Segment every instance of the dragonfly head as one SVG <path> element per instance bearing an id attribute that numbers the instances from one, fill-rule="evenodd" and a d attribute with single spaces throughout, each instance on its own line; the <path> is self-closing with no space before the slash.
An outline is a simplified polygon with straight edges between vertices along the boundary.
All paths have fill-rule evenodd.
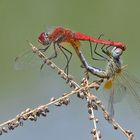
<path id="1" fill-rule="evenodd" d="M 51 43 L 48 37 L 48 33 L 44 32 L 43 32 L 39 35 L 38 40 L 38 42 L 42 44 L 43 45 L 47 45 L 48 47 Z"/>
<path id="2" fill-rule="evenodd" d="M 111 52 L 113 58 L 117 59 L 122 55 L 123 51 L 121 48 L 114 47 Z"/>

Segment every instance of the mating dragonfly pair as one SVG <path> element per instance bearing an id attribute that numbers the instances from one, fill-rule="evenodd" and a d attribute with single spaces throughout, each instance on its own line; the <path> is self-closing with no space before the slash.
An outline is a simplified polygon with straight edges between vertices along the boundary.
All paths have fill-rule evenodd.
<path id="1" fill-rule="evenodd" d="M 104 83 L 104 89 L 110 91 L 110 96 L 108 104 L 108 109 L 110 113 L 111 116 L 115 115 L 114 114 L 114 110 L 113 106 L 114 102 L 114 95 L 116 94 L 115 83 L 119 83 L 119 88 L 124 89 L 125 92 L 128 87 L 129 92 L 136 97 L 136 99 L 140 106 L 140 99 L 138 95 L 133 86 L 137 81 L 136 82 L 132 82 L 128 80 L 126 75 L 124 73 L 125 69 L 124 71 L 125 66 L 123 66 L 120 58 L 123 53 L 126 49 L 126 45 L 120 42 L 105 40 L 100 39 L 101 35 L 98 39 L 78 32 L 72 32 L 71 30 L 61 27 L 57 27 L 50 32 L 44 32 L 39 35 L 38 40 L 41 44 L 45 46 L 45 47 L 39 50 L 45 52 L 52 44 L 54 48 L 54 55 L 53 55 L 48 59 L 53 59 L 57 57 L 58 53 L 57 49 L 59 49 L 63 53 L 65 57 L 67 62 L 65 67 L 64 70 L 67 74 L 68 76 L 69 64 L 72 57 L 72 52 L 70 51 L 65 47 L 64 48 L 64 43 L 67 43 L 71 45 L 74 49 L 76 53 L 83 65 L 85 69 L 91 73 L 92 74 L 100 78 L 103 78 L 105 82 Z M 90 41 L 91 57 L 94 60 L 104 60 L 106 63 L 106 69 L 102 69 L 92 66 L 89 65 L 83 54 L 80 50 L 81 45 L 81 41 Z M 104 55 L 100 54 L 97 50 L 98 44 L 102 45 L 101 50 Z M 95 58 L 94 55 L 95 54 L 101 57 L 100 59 Z M 93 51 L 93 48 L 92 43 L 96 43 L 96 44 Z M 41 68 L 43 68 L 44 64 L 42 64 Z"/>

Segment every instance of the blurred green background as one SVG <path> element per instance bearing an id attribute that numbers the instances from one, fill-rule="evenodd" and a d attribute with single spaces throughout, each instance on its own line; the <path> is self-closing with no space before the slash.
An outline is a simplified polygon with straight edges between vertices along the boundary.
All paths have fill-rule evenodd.
<path id="1" fill-rule="evenodd" d="M 96 37 L 103 33 L 106 35 L 102 38 L 121 41 L 127 44 L 127 49 L 123 56 L 124 63 L 128 64 L 128 71 L 140 79 L 139 68 L 140 68 L 139 57 L 139 53 L 140 49 L 139 45 L 140 23 L 140 7 L 139 9 L 140 1 L 138 0 L 131 1 L 125 0 L 105 0 L 107 1 L 89 0 L 85 1 L 79 0 L 41 0 L 37 1 L 31 0 L 26 0 L 22 1 L 18 0 L 1 0 L 0 5 L 0 61 L 1 65 L 0 70 L 0 123 L 15 116 L 19 113 L 27 108 L 34 108 L 39 105 L 47 103 L 52 96 L 58 97 L 62 95 L 62 93 L 70 91 L 70 89 L 63 80 L 58 77 L 56 73 L 47 67 L 40 73 L 40 65 L 31 67 L 17 71 L 14 68 L 14 59 L 17 55 L 26 50 L 29 46 L 26 40 L 28 40 L 37 45 L 37 37 L 41 32 L 46 30 L 55 26 L 61 26 L 69 28 L 74 31 L 78 31 Z M 25 122 L 23 128 L 18 128 L 12 132 L 2 135 L 1 139 L 8 140 L 21 139 L 19 140 L 32 139 L 36 140 L 40 138 L 53 140 L 58 139 L 68 139 L 66 140 L 77 139 L 83 140 L 91 139 L 90 131 L 93 127 L 89 121 L 85 102 L 72 96 L 71 103 L 68 107 L 55 108 L 51 108 L 51 111 L 47 118 L 40 118 L 36 123 L 30 122 Z M 124 100 L 116 105 L 116 117 L 123 126 L 130 129 L 135 132 L 135 139 L 138 140 L 140 136 L 139 129 L 140 119 L 133 112 Z M 112 140 L 124 139 L 124 136 L 118 131 L 114 131 L 111 125 L 105 122 L 101 114 L 97 113 L 100 119 L 99 128 L 102 132 L 103 139 L 114 139 Z M 80 67 L 80 63 L 75 54 L 70 64 L 70 70 L 78 82 L 81 79 L 83 72 Z M 82 49 L 88 59 L 90 50 L 86 48 L 84 42 Z M 55 62 L 62 67 L 65 63 L 61 63 L 63 58 L 59 57 Z M 135 106 L 135 101 L 131 103 Z M 130 102 L 131 98 L 126 100 Z"/>

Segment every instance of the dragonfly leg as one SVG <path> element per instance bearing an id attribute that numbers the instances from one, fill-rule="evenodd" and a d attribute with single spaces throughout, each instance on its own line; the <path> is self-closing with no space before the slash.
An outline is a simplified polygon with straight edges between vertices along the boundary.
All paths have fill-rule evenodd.
<path id="1" fill-rule="evenodd" d="M 59 47 L 61 51 L 64 55 L 67 61 L 66 65 L 64 69 L 64 70 L 68 76 L 69 68 L 69 64 L 72 57 L 72 52 L 71 52 L 62 46 L 60 44 Z M 67 51 L 70 55 L 69 59 L 66 53 Z"/>
<path id="2" fill-rule="evenodd" d="M 103 59 L 100 59 L 93 57 L 93 47 L 91 42 L 89 40 L 91 53 L 91 58 L 94 60 L 98 60 L 103 61 L 107 60 L 107 58 L 97 52 L 97 48 L 98 44 L 97 42 L 94 49 L 94 53 L 102 58 Z M 102 34 L 97 38 L 99 39 L 104 35 Z"/>
<path id="3" fill-rule="evenodd" d="M 55 43 L 53 44 L 54 48 L 54 55 L 48 58 L 49 60 L 53 59 L 57 57 L 57 53 L 56 44 Z M 42 69 L 45 64 L 47 60 L 44 60 L 44 62 L 41 66 L 40 69 Z M 45 47 L 45 49 L 46 49 L 46 48 Z M 47 47 L 47 49 L 48 49 L 48 48 Z M 43 51 L 44 51 L 44 50 L 43 49 Z"/>
<path id="4" fill-rule="evenodd" d="M 106 55 L 110 57 L 111 56 L 110 49 L 111 48 L 114 46 L 108 45 L 109 46 L 103 45 L 101 48 L 102 52 Z"/>
<path id="5" fill-rule="evenodd" d="M 56 43 L 53 44 L 54 50 L 54 55 L 52 55 L 52 56 L 48 58 L 50 60 L 56 58 L 58 54 L 57 55 L 57 51 L 56 47 L 57 47 Z"/>
<path id="6" fill-rule="evenodd" d="M 42 51 L 44 52 L 48 50 L 47 49 L 51 46 L 49 45 L 48 45 L 44 48 L 40 48 L 37 50 Z"/>

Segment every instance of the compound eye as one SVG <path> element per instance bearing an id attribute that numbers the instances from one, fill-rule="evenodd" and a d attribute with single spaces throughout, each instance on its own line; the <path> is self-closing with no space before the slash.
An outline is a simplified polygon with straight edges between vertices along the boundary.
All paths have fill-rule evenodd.
<path id="1" fill-rule="evenodd" d="M 45 33 L 43 32 L 39 35 L 38 40 L 38 42 L 42 44 L 44 43 L 45 39 Z"/>
<path id="2" fill-rule="evenodd" d="M 51 43 L 49 43 L 48 34 L 46 32 L 42 32 L 39 36 L 38 38 L 38 42 L 44 45 L 47 45 Z"/>
<path id="3" fill-rule="evenodd" d="M 114 47 L 112 50 L 112 55 L 114 58 L 118 58 L 122 55 L 123 51 L 121 48 Z"/>

